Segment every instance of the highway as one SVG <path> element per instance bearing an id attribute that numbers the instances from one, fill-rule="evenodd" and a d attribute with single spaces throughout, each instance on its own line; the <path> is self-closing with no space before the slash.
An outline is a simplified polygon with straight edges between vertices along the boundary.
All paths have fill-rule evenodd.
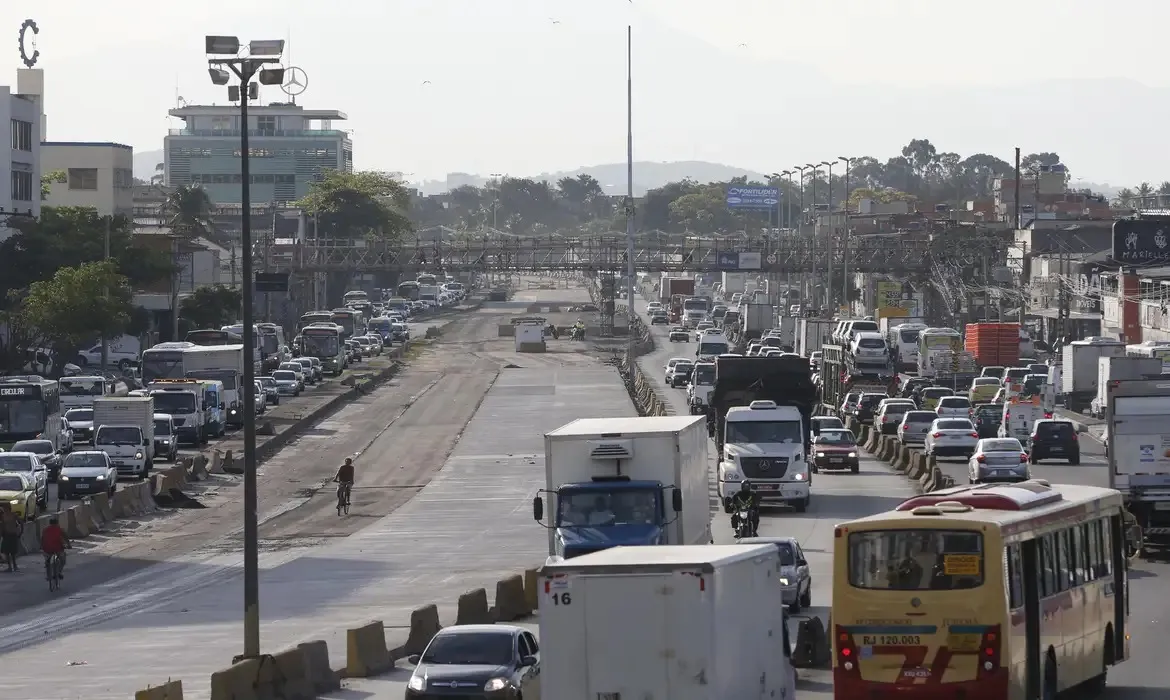
<path id="1" fill-rule="evenodd" d="M 543 561 L 547 545 L 545 530 L 531 520 L 530 498 L 543 483 L 543 433 L 582 415 L 634 415 L 633 407 L 616 371 L 564 340 L 543 355 L 519 355 L 496 331 L 525 306 L 513 302 L 486 307 L 451 322 L 442 338 L 387 385 L 341 410 L 260 468 L 262 645 L 270 653 L 311 638 L 328 640 L 336 667 L 344 663 L 344 628 L 380 618 L 392 627 L 405 624 L 413 607 L 435 601 L 449 625 L 458 594 Z M 188 698 L 207 698 L 209 673 L 228 665 L 242 645 L 242 587 L 239 490 L 227 487 L 203 496 L 207 508 L 144 518 L 136 534 L 118 537 L 72 556 L 62 594 L 51 599 L 36 571 L 22 573 L 34 586 L 25 594 L 39 603 L 5 614 L 0 631 L 0 697 L 55 699 L 123 700 L 148 683 L 181 677 Z M 337 517 L 328 478 L 346 455 L 354 455 L 359 468 L 350 515 Z M 519 291 L 516 300 L 585 301 L 584 290 Z"/>

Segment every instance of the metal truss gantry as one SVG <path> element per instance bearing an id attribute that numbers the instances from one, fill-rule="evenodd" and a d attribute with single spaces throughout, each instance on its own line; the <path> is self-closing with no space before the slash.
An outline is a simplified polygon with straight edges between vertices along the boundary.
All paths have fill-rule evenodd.
<path id="1" fill-rule="evenodd" d="M 706 272 L 724 270 L 740 270 L 767 273 L 792 273 L 813 272 L 846 265 L 851 272 L 931 275 L 938 261 L 961 264 L 1003 254 L 1007 244 L 993 237 L 924 235 L 917 233 L 858 236 L 845 241 L 827 236 L 700 236 L 651 232 L 636 236 L 634 266 L 641 272 Z M 498 233 L 470 235 L 458 232 L 445 233 L 390 243 L 379 241 L 325 241 L 273 246 L 269 260 L 270 270 L 292 272 L 411 272 L 436 268 L 448 271 L 585 272 L 626 268 L 626 234 L 516 236 Z"/>

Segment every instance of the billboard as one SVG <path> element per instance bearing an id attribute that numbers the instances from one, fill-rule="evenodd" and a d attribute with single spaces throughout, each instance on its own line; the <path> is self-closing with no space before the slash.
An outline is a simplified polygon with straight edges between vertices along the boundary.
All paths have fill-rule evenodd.
<path id="1" fill-rule="evenodd" d="M 884 280 L 876 282 L 875 297 L 875 306 L 878 310 L 894 308 L 898 308 L 906 310 L 905 316 L 920 316 L 918 300 L 913 294 L 909 299 L 904 298 L 905 289 L 902 282 Z"/>
<path id="2" fill-rule="evenodd" d="M 749 209 L 770 210 L 776 208 L 779 202 L 780 193 L 778 188 L 766 187 L 737 187 L 728 187 L 726 194 L 726 202 L 728 207 L 734 209 Z"/>
<path id="3" fill-rule="evenodd" d="M 1123 219 L 1114 222 L 1112 232 L 1112 256 L 1115 261 L 1124 265 L 1170 264 L 1170 219 Z"/>
<path id="4" fill-rule="evenodd" d="M 757 252 L 722 252 L 718 254 L 717 265 L 720 270 L 758 270 L 761 268 L 762 258 L 761 254 Z"/>

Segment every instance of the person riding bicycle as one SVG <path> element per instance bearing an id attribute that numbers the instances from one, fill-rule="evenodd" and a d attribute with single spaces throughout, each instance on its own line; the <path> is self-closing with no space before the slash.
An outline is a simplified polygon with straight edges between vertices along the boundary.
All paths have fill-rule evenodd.
<path id="1" fill-rule="evenodd" d="M 584 339 L 586 326 L 582 320 L 578 318 L 573 327 L 573 335 L 580 339 Z"/>
<path id="2" fill-rule="evenodd" d="M 67 535 L 60 526 L 58 517 L 51 517 L 49 524 L 41 533 L 40 541 L 41 549 L 47 565 L 49 560 L 54 554 L 58 556 L 59 560 L 57 571 L 59 577 L 63 579 L 63 572 L 66 562 L 65 549 L 72 547 Z"/>
<path id="3" fill-rule="evenodd" d="M 740 490 L 730 498 L 733 523 L 733 528 L 737 525 L 739 512 L 745 510 L 750 523 L 750 531 L 753 536 L 758 533 L 760 496 L 752 490 L 750 481 L 745 480 L 740 483 Z"/>
<path id="4" fill-rule="evenodd" d="M 339 468 L 333 480 L 339 484 L 339 488 L 344 488 L 346 495 L 346 502 L 348 502 L 349 494 L 355 480 L 355 468 L 352 458 L 346 458 L 343 464 Z"/>

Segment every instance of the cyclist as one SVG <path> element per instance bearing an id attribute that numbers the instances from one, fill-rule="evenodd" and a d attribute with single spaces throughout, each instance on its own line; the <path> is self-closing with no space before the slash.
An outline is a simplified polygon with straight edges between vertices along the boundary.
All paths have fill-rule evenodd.
<path id="1" fill-rule="evenodd" d="M 60 526 L 58 518 L 54 516 L 50 520 L 49 525 L 42 531 L 40 541 L 41 547 L 46 563 L 46 572 L 48 562 L 52 555 L 56 554 L 59 558 L 58 573 L 63 580 L 63 571 L 66 561 L 65 549 L 72 547 L 67 535 Z"/>
<path id="2" fill-rule="evenodd" d="M 355 468 L 352 458 L 346 458 L 338 470 L 333 481 L 339 483 L 339 488 L 344 489 L 345 499 L 345 503 L 349 503 L 350 494 L 355 478 Z"/>
<path id="3" fill-rule="evenodd" d="M 753 491 L 749 480 L 743 480 L 740 486 L 740 490 L 731 498 L 732 522 L 733 529 L 737 526 L 738 512 L 746 511 L 750 524 L 751 537 L 758 534 L 760 496 Z"/>

